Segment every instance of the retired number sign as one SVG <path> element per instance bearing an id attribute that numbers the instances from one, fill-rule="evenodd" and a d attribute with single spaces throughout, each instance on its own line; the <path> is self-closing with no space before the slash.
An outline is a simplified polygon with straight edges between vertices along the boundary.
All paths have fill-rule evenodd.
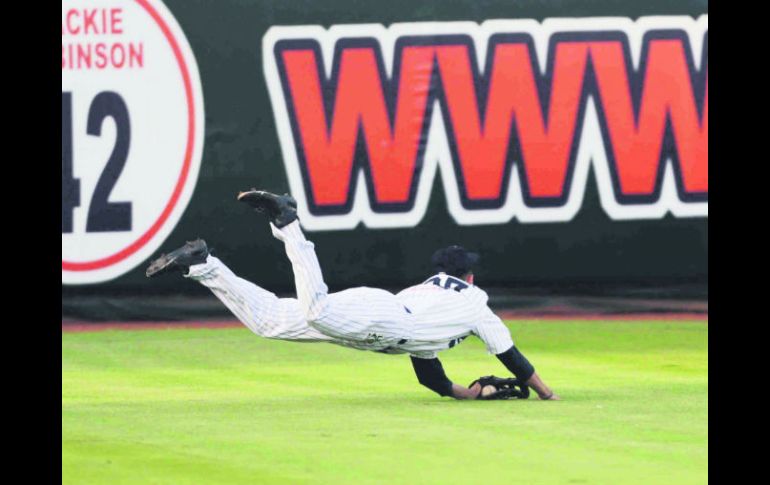
<path id="1" fill-rule="evenodd" d="M 199 76 L 194 56 L 181 29 L 168 9 L 158 0 L 88 1 L 63 0 L 62 8 L 62 284 L 97 283 L 113 279 L 131 270 L 154 253 L 179 221 L 193 193 L 201 158 L 204 128 L 203 103 Z"/>

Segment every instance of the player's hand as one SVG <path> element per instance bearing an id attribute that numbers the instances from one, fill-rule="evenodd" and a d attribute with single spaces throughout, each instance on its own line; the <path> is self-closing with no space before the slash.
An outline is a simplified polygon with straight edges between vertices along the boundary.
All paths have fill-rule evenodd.
<path id="1" fill-rule="evenodd" d="M 539 396 L 540 401 L 541 400 L 560 401 L 561 399 L 559 396 L 554 393 L 552 393 L 550 397 L 546 398 Z"/>

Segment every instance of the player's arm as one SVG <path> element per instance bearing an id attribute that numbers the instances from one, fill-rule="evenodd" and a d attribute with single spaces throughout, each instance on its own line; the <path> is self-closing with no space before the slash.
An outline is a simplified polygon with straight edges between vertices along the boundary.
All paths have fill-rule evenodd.
<path id="1" fill-rule="evenodd" d="M 442 396 L 448 396 L 458 399 L 475 399 L 481 391 L 481 387 L 478 383 L 474 384 L 471 388 L 467 388 L 461 385 L 453 383 L 448 379 L 439 358 L 431 358 L 427 359 L 410 356 L 414 370 L 420 384 L 428 388 Z"/>
<path id="2" fill-rule="evenodd" d="M 489 352 L 495 355 L 514 376 L 536 391 L 541 400 L 557 400 L 561 399 L 541 380 L 530 362 L 513 343 L 508 329 L 504 324 L 492 311 L 487 308 L 484 316 L 477 328 L 478 335 L 485 343 Z"/>
<path id="3" fill-rule="evenodd" d="M 555 395 L 551 389 L 545 384 L 535 371 L 535 369 L 525 356 L 518 350 L 514 344 L 506 351 L 495 355 L 507 369 L 516 376 L 516 378 L 525 383 L 536 391 L 539 397 L 544 400 L 559 400 L 559 397 Z"/>

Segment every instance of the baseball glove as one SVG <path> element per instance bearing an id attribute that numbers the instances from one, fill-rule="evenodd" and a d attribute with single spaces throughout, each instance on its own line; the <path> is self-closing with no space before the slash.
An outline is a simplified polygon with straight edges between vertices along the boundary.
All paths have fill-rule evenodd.
<path id="1" fill-rule="evenodd" d="M 490 385 L 497 389 L 493 393 L 483 396 L 480 392 L 476 399 L 487 400 L 524 399 L 528 398 L 530 393 L 528 386 L 517 379 L 513 378 L 502 378 L 494 376 L 484 376 L 473 381 L 468 387 L 471 387 L 478 382 L 483 388 Z"/>

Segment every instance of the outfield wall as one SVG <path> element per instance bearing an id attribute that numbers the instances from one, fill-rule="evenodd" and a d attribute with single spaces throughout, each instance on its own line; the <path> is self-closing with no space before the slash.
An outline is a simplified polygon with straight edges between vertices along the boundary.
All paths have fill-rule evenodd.
<path id="1" fill-rule="evenodd" d="M 362 285 L 399 288 L 423 279 L 430 272 L 429 257 L 441 245 L 460 244 L 482 253 L 476 280 L 503 298 L 512 294 L 707 300 L 708 264 L 708 2 L 525 1 L 389 2 L 331 1 L 166 1 L 72 2 L 62 3 L 62 316 L 151 318 L 183 308 L 193 317 L 211 314 L 203 288 L 174 277 L 147 280 L 143 273 L 151 257 L 200 235 L 239 274 L 279 293 L 292 292 L 291 266 L 265 223 L 235 202 L 236 191 L 253 186 L 292 194 L 299 200 L 302 224 L 313 241 L 331 289 Z"/>

